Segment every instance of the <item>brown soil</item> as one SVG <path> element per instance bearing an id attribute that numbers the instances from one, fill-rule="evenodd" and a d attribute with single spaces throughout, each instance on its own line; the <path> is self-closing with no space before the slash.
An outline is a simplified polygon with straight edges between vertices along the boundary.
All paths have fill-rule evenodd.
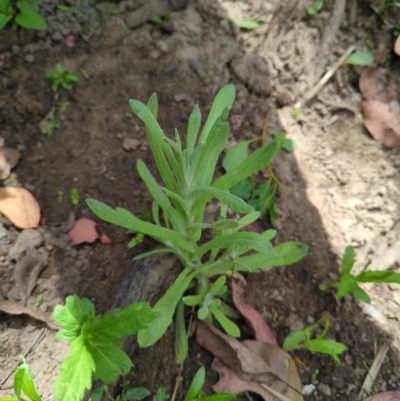
<path id="1" fill-rule="evenodd" d="M 303 363 L 298 366 L 303 384 L 314 383 L 317 388 L 306 400 L 354 400 L 357 395 L 380 346 L 387 343 L 390 348 L 375 383 L 378 391 L 400 388 L 399 353 L 400 286 L 364 286 L 373 300 L 368 309 L 350 297 L 338 302 L 331 293 L 322 294 L 318 286 L 338 274 L 340 258 L 347 244 L 356 247 L 359 268 L 371 257 L 375 269 L 398 269 L 400 168 L 399 150 L 386 150 L 373 140 L 363 128 L 359 107 L 360 96 L 356 86 L 358 72 L 342 67 L 321 91 L 297 113 L 294 106 L 351 44 L 365 51 L 365 39 L 372 38 L 372 50 L 378 63 L 388 72 L 394 89 L 400 93 L 400 60 L 391 55 L 391 33 L 379 32 L 367 7 L 359 9 L 353 22 L 349 8 L 344 13 L 329 7 L 313 18 L 306 16 L 308 1 L 290 2 L 248 0 L 244 2 L 193 1 L 185 10 L 174 12 L 166 30 L 150 23 L 130 30 L 124 22 L 129 13 L 111 17 L 100 34 L 89 43 L 78 41 L 73 49 L 61 44 L 52 50 L 37 52 L 33 64 L 5 49 L 1 54 L 2 82 L 0 94 L 1 135 L 8 147 L 20 147 L 23 157 L 9 180 L 30 190 L 41 205 L 42 215 L 38 248 L 48 255 L 48 261 L 28 302 L 34 306 L 39 294 L 44 297 L 39 309 L 48 315 L 67 295 L 76 293 L 93 301 L 98 312 L 105 312 L 113 303 L 124 279 L 133 266 L 132 255 L 155 248 L 155 243 L 147 240 L 132 252 L 125 247 L 128 239 L 125 231 L 95 219 L 83 200 L 88 197 L 98 199 L 112 206 L 122 206 L 141 216 L 149 212 L 150 197 L 134 166 L 139 157 L 157 174 L 142 124 L 135 118 L 128 117 L 130 98 L 146 101 L 154 91 L 159 97 L 159 121 L 165 132 L 172 134 L 175 127 L 184 132 L 191 109 L 197 102 L 205 116 L 217 90 L 229 81 L 235 84 L 238 95 L 230 116 L 232 144 L 261 135 L 265 117 L 269 113 L 269 132 L 285 131 L 298 144 L 294 154 L 281 153 L 273 163 L 279 180 L 296 192 L 282 194 L 278 207 L 280 216 L 275 244 L 290 240 L 302 241 L 309 246 L 309 253 L 301 262 L 294 265 L 247 277 L 245 299 L 261 312 L 281 343 L 290 331 L 303 327 L 327 313 L 333 318 L 329 336 L 349 347 L 339 366 L 328 356 L 301 351 L 294 353 Z M 172 393 L 179 369 L 173 354 L 173 327 L 151 349 L 135 350 L 132 385 L 147 387 L 152 393 L 162 384 Z M 27 317 L 0 314 L 0 381 L 13 369 L 19 358 L 39 334 L 42 324 Z M 46 400 L 52 399 L 52 384 L 58 373 L 58 366 L 68 351 L 66 344 L 54 341 L 54 332 L 46 329 L 42 338 L 27 355 L 41 396 Z M 21 300 L 15 281 L 18 260 L 9 257 L 9 253 L 20 234 L 7 220 L 2 219 L 7 234 L 0 247 L 0 296 L 17 302 Z M 72 246 L 66 234 L 70 213 L 97 220 L 100 233 L 105 233 L 117 244 Z M 182 399 L 193 375 L 202 363 L 207 367 L 207 393 L 218 376 L 209 369 L 212 356 L 191 340 L 189 357 L 184 367 L 177 399 Z M 62 92 L 57 101 L 44 74 L 58 62 L 81 77 L 72 93 Z M 64 111 L 55 112 L 61 126 L 50 136 L 41 135 L 39 124 L 56 103 L 69 102 Z M 225 17 L 258 20 L 262 26 L 253 32 L 242 32 L 226 22 Z M 0 397 L 12 395 L 12 375 L 0 388 Z M 197 60 L 206 74 L 203 79 L 189 66 L 188 58 Z M 136 149 L 129 152 L 122 148 L 126 138 L 137 139 Z M 75 187 L 80 195 L 80 203 L 73 207 L 68 194 Z M 253 70 L 248 63 L 247 52 L 259 55 Z M 267 218 L 258 223 L 264 229 L 270 226 Z M 310 377 L 317 368 L 321 372 L 316 380 Z M 330 22 L 339 19 L 340 30 Z M 54 189 L 64 191 L 61 200 Z M 261 172 L 257 180 L 266 179 Z"/>

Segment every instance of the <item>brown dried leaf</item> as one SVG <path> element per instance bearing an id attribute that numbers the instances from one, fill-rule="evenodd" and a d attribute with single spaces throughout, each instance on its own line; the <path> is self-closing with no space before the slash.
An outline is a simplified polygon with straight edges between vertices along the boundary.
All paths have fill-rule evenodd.
<path id="1" fill-rule="evenodd" d="M 366 401 L 400 401 L 400 391 L 388 391 L 390 392 L 385 392 L 374 395 L 363 400 Z"/>
<path id="2" fill-rule="evenodd" d="M 5 300 L 0 299 L 0 311 L 8 314 L 17 315 L 26 314 L 35 319 L 46 323 L 48 327 L 54 330 L 59 330 L 59 327 L 49 319 L 39 310 L 32 309 L 29 307 L 13 302 Z"/>
<path id="3" fill-rule="evenodd" d="M 256 340 L 266 343 L 277 345 L 277 341 L 271 329 L 266 323 L 260 313 L 255 309 L 243 301 L 240 296 L 240 288 L 233 279 L 231 283 L 232 289 L 232 297 L 234 304 L 236 308 L 242 315 L 246 321 L 252 332 Z"/>
<path id="4" fill-rule="evenodd" d="M 359 82 L 359 88 L 365 100 L 376 101 L 383 103 L 389 103 L 397 98 L 396 93 L 388 84 L 386 76 L 381 72 L 379 68 L 373 67 L 364 69 L 360 77 Z"/>
<path id="5" fill-rule="evenodd" d="M 390 148 L 395 148 L 400 147 L 400 113 L 392 110 L 388 104 L 384 104 L 377 101 L 361 101 L 361 109 L 364 116 L 364 125 L 373 137 L 384 146 Z"/>
<path id="6" fill-rule="evenodd" d="M 214 354 L 226 367 L 223 371 L 225 375 L 221 375 L 222 384 L 215 388 L 225 388 L 225 391 L 232 392 L 236 392 L 237 386 L 245 387 L 245 384 L 231 381 L 235 375 L 245 382 L 255 382 L 249 384 L 248 390 L 258 392 L 261 396 L 266 397 L 265 391 L 260 390 L 260 386 L 267 385 L 287 397 L 291 396 L 293 401 L 302 401 L 301 389 L 301 385 L 296 366 L 290 355 L 275 345 L 262 343 L 258 341 L 249 340 L 242 343 L 235 339 L 224 334 L 214 327 L 204 322 L 197 322 L 196 341 L 205 348 Z M 275 396 L 274 398 L 263 398 L 267 401 L 276 400 Z M 235 374 L 227 374 L 226 369 L 230 370 Z M 226 377 L 230 378 L 225 380 Z"/>
<path id="7" fill-rule="evenodd" d="M 21 155 L 20 151 L 16 149 L 12 149 L 3 147 L 0 147 L 0 180 L 5 180 L 10 174 L 10 170 L 17 165 Z"/>
<path id="8" fill-rule="evenodd" d="M 31 193 L 24 188 L 10 187 L 0 188 L 0 212 L 6 216 L 16 227 L 24 229 L 37 227 L 40 220 L 40 207 L 38 203 Z"/>

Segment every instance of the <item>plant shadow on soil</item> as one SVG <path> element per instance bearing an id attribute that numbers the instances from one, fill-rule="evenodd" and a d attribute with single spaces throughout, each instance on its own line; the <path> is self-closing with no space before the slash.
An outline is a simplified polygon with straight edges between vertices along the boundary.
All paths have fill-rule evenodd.
<path id="1" fill-rule="evenodd" d="M 149 212 L 151 199 L 135 168 L 136 159 L 143 159 L 153 174 L 157 175 L 142 123 L 125 115 L 129 110 L 128 99 L 135 98 L 145 102 L 154 91 L 159 97 L 159 122 L 165 132 L 172 133 L 175 126 L 183 133 L 193 105 L 198 102 L 204 117 L 212 102 L 216 86 L 203 83 L 185 60 L 175 58 L 179 41 L 168 40 L 169 50 L 154 61 L 155 40 L 172 38 L 174 34 L 163 32 L 159 27 L 146 25 L 131 32 L 114 19 L 91 44 L 79 43 L 73 48 L 57 47 L 48 54 L 40 53 L 33 65 L 17 58 L 12 61 L 13 74 L 5 89 L 5 102 L 0 111 L 0 117 L 7 146 L 24 145 L 23 157 L 15 171 L 21 185 L 31 189 L 42 208 L 42 228 L 51 232 L 53 246 L 48 265 L 33 295 L 38 295 L 44 282 L 54 283 L 57 301 L 72 293 L 93 300 L 99 312 L 105 312 L 113 303 L 124 279 L 133 267 L 132 255 L 155 248 L 157 243 L 147 240 L 133 251 L 127 249 L 125 231 L 98 221 L 99 230 L 120 244 L 104 245 L 99 244 L 79 246 L 75 249 L 56 241 L 66 235 L 59 228 L 72 211 L 79 217 L 95 218 L 82 200 L 91 197 L 102 201 L 113 207 L 122 206 L 138 215 Z M 362 313 L 357 303 L 348 299 L 338 302 L 331 293 L 322 294 L 317 285 L 329 280 L 329 273 L 338 273 L 339 260 L 332 250 L 318 211 L 308 199 L 307 184 L 297 163 L 295 154 L 280 154 L 274 162 L 276 174 L 294 193 L 284 195 L 279 202 L 280 226 L 275 243 L 296 240 L 306 243 L 310 249 L 305 259 L 295 265 L 246 276 L 245 299 L 263 314 L 281 344 L 292 329 L 328 314 L 333 318 L 330 335 L 348 347 L 340 366 L 328 357 L 299 351 L 295 353 L 304 363 L 299 369 L 303 384 L 311 383 L 311 374 L 319 368 L 318 382 L 330 387 L 331 395 L 318 392 L 320 400 L 355 399 L 367 372 L 364 365 L 371 366 L 377 345 L 393 342 L 390 335 Z M 159 385 L 165 385 L 171 394 L 179 369 L 173 354 L 173 326 L 160 341 L 150 349 L 135 349 L 132 356 L 135 367 L 129 378 L 134 385 L 146 387 L 153 393 Z M 249 93 L 230 73 L 229 66 L 224 65 L 224 76 L 218 87 L 231 80 L 239 89 L 240 93 L 231 113 L 233 139 L 239 141 L 260 135 L 260 125 L 254 121 L 262 119 L 272 106 L 266 98 Z M 61 117 L 61 127 L 50 137 L 43 137 L 37 126 L 55 102 L 44 72 L 52 68 L 57 61 L 72 71 L 85 71 L 89 79 L 81 78 L 73 93 L 62 93 L 60 100 L 70 103 Z M 217 381 L 217 374 L 209 369 L 213 357 L 191 339 L 188 359 L 185 363 L 177 399 L 182 399 L 194 374 L 202 363 L 207 367 L 206 393 L 210 393 L 212 384 Z M 377 383 L 389 383 L 392 389 L 400 388 L 398 367 L 400 363 L 399 353 L 393 347 L 389 352 Z M 31 337 L 35 335 L 37 324 L 26 318 L 1 315 L 0 322 L 3 326 L 25 329 L 29 321 Z M 37 376 L 39 390 L 48 388 L 57 371 L 48 376 Z M 71 188 L 77 188 L 82 201 L 74 208 L 68 198 Z M 1 348 L 0 359 L 11 358 L 14 364 L 21 350 L 12 351 Z M 135 149 L 127 153 L 122 146 L 126 138 L 135 139 Z M 260 232 L 270 227 L 266 218 L 253 227 Z M 58 202 L 54 187 L 64 190 L 64 198 Z M 50 351 L 57 354 L 57 345 L 51 345 L 52 332 L 48 338 Z M 184 94 L 184 101 L 176 102 L 174 96 Z M 274 130 L 280 129 L 276 118 Z"/>

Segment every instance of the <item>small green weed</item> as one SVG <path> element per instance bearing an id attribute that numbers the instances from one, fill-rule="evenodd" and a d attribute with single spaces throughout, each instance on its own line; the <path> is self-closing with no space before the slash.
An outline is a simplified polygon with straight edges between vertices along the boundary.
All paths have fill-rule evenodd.
<path id="1" fill-rule="evenodd" d="M 359 66 L 364 66 L 372 64 L 374 62 L 374 58 L 372 54 L 368 52 L 363 52 L 357 51 L 353 53 L 343 62 L 346 64 L 354 65 Z"/>
<path id="2" fill-rule="evenodd" d="M 158 17 L 158 16 L 151 18 L 150 22 L 151 21 L 154 24 L 158 25 L 162 25 L 166 23 L 170 20 L 172 14 L 170 11 L 163 17 Z"/>
<path id="3" fill-rule="evenodd" d="M 260 24 L 257 22 L 253 20 L 245 19 L 247 20 L 233 19 L 228 19 L 229 22 L 241 29 L 247 30 L 249 31 L 254 30 L 260 27 Z"/>
<path id="4" fill-rule="evenodd" d="M 93 379 L 101 380 L 105 384 L 113 382 L 121 375 L 126 375 L 132 367 L 132 363 L 129 357 L 121 350 L 121 346 L 117 339 L 136 334 L 138 330 L 146 328 L 156 316 L 150 309 L 147 303 L 134 303 L 123 309 L 118 309 L 112 312 L 108 312 L 102 316 L 96 315 L 93 303 L 86 299 L 80 299 L 77 295 L 67 296 L 65 306 L 56 305 L 53 316 L 55 322 L 62 328 L 56 335 L 56 339 L 61 339 L 69 341 L 71 346 L 71 351 L 62 363 L 60 368 L 61 372 L 57 378 L 54 387 L 54 398 L 59 401 L 81 401 L 86 389 L 91 389 Z"/>
<path id="5" fill-rule="evenodd" d="M 27 29 L 36 30 L 43 30 L 47 28 L 47 23 L 39 13 L 38 14 L 39 8 L 37 0 L 20 0 L 16 2 L 16 7 L 18 10 L 16 13 L 9 0 L 0 0 L 0 29 L 4 28 L 9 21 L 15 16 L 15 23 L 23 28 Z"/>
<path id="6" fill-rule="evenodd" d="M 339 355 L 343 353 L 347 349 L 344 344 L 331 340 L 324 339 L 327 333 L 330 325 L 329 317 L 323 317 L 317 322 L 306 327 L 302 330 L 294 331 L 287 336 L 282 347 L 286 352 L 295 349 L 304 348 L 312 352 L 327 354 L 331 356 L 339 365 L 340 363 Z M 324 326 L 323 330 L 320 335 L 311 339 L 313 331 L 317 329 L 320 325 Z"/>
<path id="7" fill-rule="evenodd" d="M 321 11 L 324 5 L 324 0 L 315 0 L 315 4 L 307 9 L 307 13 L 312 16 L 313 15 L 317 14 L 320 10 Z"/>
<path id="8" fill-rule="evenodd" d="M 62 4 L 58 4 L 60 5 L 57 5 L 57 9 L 61 10 L 62 11 L 74 14 L 78 16 L 83 16 L 83 12 L 79 9 L 78 8 L 70 7 Z"/>
<path id="9" fill-rule="evenodd" d="M 54 114 L 53 113 L 49 113 L 46 119 L 42 121 L 41 128 L 40 127 L 42 134 L 50 136 L 52 136 L 54 130 L 60 127 L 59 126 L 59 125 L 55 118 Z"/>
<path id="10" fill-rule="evenodd" d="M 76 188 L 72 188 L 70 194 L 70 198 L 72 205 L 76 206 L 77 205 L 79 204 L 79 199 L 80 199 L 78 191 Z"/>
<path id="11" fill-rule="evenodd" d="M 105 396 L 111 401 L 138 401 L 143 399 L 147 397 L 150 393 L 146 388 L 140 387 L 130 387 L 128 381 L 124 381 L 121 386 L 121 394 L 114 398 L 110 393 L 108 389 L 108 385 L 104 383 L 94 391 L 92 393 L 88 401 L 99 401 Z"/>
<path id="12" fill-rule="evenodd" d="M 199 306 L 197 317 L 211 321 L 214 317 L 230 335 L 237 336 L 240 330 L 228 318 L 224 312 L 222 299 L 225 291 L 225 279 L 215 279 L 219 276 L 231 275 L 233 271 L 257 272 L 275 267 L 294 263 L 306 254 L 307 248 L 304 244 L 296 242 L 283 243 L 274 248 L 270 242 L 275 234 L 275 230 L 267 230 L 261 234 L 241 230 L 261 217 L 259 212 L 228 190 L 269 164 L 280 147 L 280 140 L 261 147 L 219 178 L 214 178 L 216 167 L 230 133 L 227 118 L 235 97 L 234 85 L 227 85 L 218 92 L 201 132 L 201 113 L 199 107 L 195 106 L 189 118 L 187 135 L 184 141 L 175 129 L 175 142 L 166 136 L 157 122 L 158 100 L 154 94 L 146 105 L 136 100 L 130 100 L 132 111 L 145 123 L 147 135 L 163 185 L 159 184 L 141 159 L 137 161 L 138 172 L 154 199 L 152 206 L 153 223 L 141 220 L 124 208 L 114 209 L 97 200 L 87 199 L 88 206 L 96 215 L 104 220 L 153 238 L 163 244 L 163 248 L 139 255 L 135 259 L 145 258 L 150 255 L 165 252 L 174 253 L 183 265 L 183 270 L 154 308 L 158 316 L 146 329 L 139 331 L 138 342 L 140 346 L 147 347 L 159 340 L 172 322 L 174 313 L 177 323 L 175 351 L 181 361 L 185 358 L 187 350 L 187 339 L 183 306 L 179 306 L 183 296 L 187 303 Z M 213 199 L 220 201 L 219 217 L 209 222 L 205 222 L 206 205 Z M 208 242 L 200 241 L 205 230 L 212 235 Z M 228 207 L 237 213 L 234 218 L 227 218 Z"/>
<path id="13" fill-rule="evenodd" d="M 79 78 L 75 75 L 64 69 L 64 68 L 61 64 L 57 63 L 55 67 L 55 71 L 47 73 L 46 77 L 51 80 L 52 84 L 52 89 L 56 92 L 61 84 L 62 89 L 72 91 L 74 83 L 78 82 Z"/>
<path id="14" fill-rule="evenodd" d="M 328 288 L 332 288 L 336 289 L 336 297 L 339 299 L 350 293 L 359 300 L 366 303 L 370 303 L 371 300 L 369 296 L 359 285 L 359 283 L 395 283 L 400 284 L 400 274 L 390 270 L 378 271 L 368 271 L 367 269 L 371 262 L 369 260 L 360 274 L 356 275 L 351 274 L 351 270 L 354 266 L 355 260 L 354 248 L 352 246 L 348 246 L 345 250 L 341 263 L 340 275 L 338 281 L 327 284 L 323 284 L 318 287 L 325 292 Z"/>
<path id="15" fill-rule="evenodd" d="M 275 176 L 270 162 L 267 166 L 269 174 L 269 180 L 265 183 L 256 186 L 252 178 L 248 177 L 231 188 L 230 192 L 236 196 L 246 201 L 256 210 L 260 212 L 260 217 L 269 216 L 272 222 L 276 221 L 279 218 L 276 203 L 276 193 L 279 188 L 285 188 Z M 248 154 L 249 146 L 252 140 L 248 140 L 240 143 L 240 144 L 228 150 L 225 157 L 222 161 L 222 165 L 226 171 L 230 171 L 247 158 Z M 272 134 L 275 140 L 279 142 L 279 150 L 283 149 L 289 152 L 293 152 L 295 148 L 295 141 L 286 138 L 286 132 Z"/>

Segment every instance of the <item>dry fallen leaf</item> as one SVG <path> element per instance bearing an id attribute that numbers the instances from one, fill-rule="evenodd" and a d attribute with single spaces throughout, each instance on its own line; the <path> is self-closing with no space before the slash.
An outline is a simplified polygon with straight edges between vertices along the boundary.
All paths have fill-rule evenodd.
<path id="1" fill-rule="evenodd" d="M 20 304 L 5 300 L 0 299 L 0 311 L 9 314 L 15 315 L 26 314 L 35 319 L 46 323 L 48 327 L 54 330 L 59 330 L 59 327 L 49 319 L 39 310 L 32 309 L 29 307 Z"/>
<path id="2" fill-rule="evenodd" d="M 252 332 L 256 340 L 266 343 L 277 345 L 277 341 L 274 335 L 269 327 L 264 320 L 259 312 L 255 309 L 243 301 L 240 296 L 240 288 L 233 279 L 231 283 L 232 289 L 232 297 L 234 304 L 236 308 L 242 315 L 246 321 Z"/>
<path id="3" fill-rule="evenodd" d="M 65 43 L 67 47 L 71 48 L 75 47 L 75 39 L 73 35 L 71 33 L 69 36 L 68 34 L 66 38 L 65 39 Z"/>
<path id="4" fill-rule="evenodd" d="M 394 50 L 395 53 L 400 56 L 400 36 L 398 36 L 395 43 Z"/>
<path id="5" fill-rule="evenodd" d="M 363 400 L 366 401 L 400 401 L 400 391 L 388 391 L 390 392 L 385 392 L 374 395 Z"/>
<path id="6" fill-rule="evenodd" d="M 110 238 L 105 234 L 103 233 L 100 237 L 100 242 L 103 244 L 112 244 L 112 242 Z"/>
<path id="7" fill-rule="evenodd" d="M 205 348 L 214 354 L 220 361 L 216 362 L 221 374 L 221 383 L 217 383 L 215 389 L 219 391 L 236 392 L 238 386 L 242 388 L 246 385 L 236 381 L 235 376 L 242 380 L 250 383 L 247 389 L 259 393 L 267 401 L 275 401 L 277 398 L 271 394 L 267 387 L 271 388 L 283 396 L 288 398 L 292 401 L 302 401 L 301 385 L 296 366 L 290 355 L 275 345 L 268 344 L 253 340 L 248 340 L 241 343 L 237 340 L 224 334 L 214 327 L 204 322 L 198 321 L 196 332 L 196 341 Z M 268 392 L 261 391 L 260 386 Z M 227 369 L 233 372 L 228 374 Z M 221 368 L 221 364 L 227 368 Z"/>
<path id="8" fill-rule="evenodd" d="M 395 148 L 400 147 L 400 114 L 390 108 L 389 104 L 385 104 L 377 101 L 361 101 L 361 109 L 364 116 L 364 125 L 373 137 L 384 146 L 390 148 Z"/>
<path id="9" fill-rule="evenodd" d="M 366 68 L 362 73 L 359 80 L 359 88 L 362 95 L 365 100 L 377 101 L 383 103 L 389 103 L 397 98 L 396 93 L 389 85 L 386 77 L 384 73 L 382 73 L 380 69 L 375 67 L 370 68 Z"/>
<path id="10" fill-rule="evenodd" d="M 4 214 L 15 226 L 22 229 L 33 228 L 38 226 L 40 219 L 40 207 L 38 203 L 31 193 L 24 188 L 10 187 L 0 188 L 0 213 Z"/>
<path id="11" fill-rule="evenodd" d="M 19 161 L 21 154 L 19 150 L 15 149 L 6 148 L 1 146 L 0 149 L 0 180 L 5 180 L 10 174 L 10 170 L 14 167 L 16 166 Z"/>
<path id="12" fill-rule="evenodd" d="M 96 229 L 96 223 L 92 220 L 85 218 L 79 218 L 76 222 L 73 228 L 68 232 L 68 236 L 69 236 L 74 245 L 85 243 L 92 243 L 97 240 L 99 236 Z"/>

